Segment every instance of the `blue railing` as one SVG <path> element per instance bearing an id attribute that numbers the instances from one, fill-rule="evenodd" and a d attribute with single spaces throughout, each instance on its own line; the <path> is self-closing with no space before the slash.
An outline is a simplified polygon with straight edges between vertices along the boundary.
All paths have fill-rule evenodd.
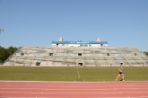
<path id="1" fill-rule="evenodd" d="M 108 42 L 106 41 L 102 41 L 98 42 L 94 41 L 61 41 L 63 42 L 59 41 L 52 41 L 52 44 L 108 44 Z"/>

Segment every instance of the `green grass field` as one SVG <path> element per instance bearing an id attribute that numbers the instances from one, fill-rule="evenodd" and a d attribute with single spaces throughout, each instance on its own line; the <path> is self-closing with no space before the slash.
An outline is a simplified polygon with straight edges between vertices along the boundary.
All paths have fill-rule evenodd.
<path id="1" fill-rule="evenodd" d="M 80 68 L 76 67 L 0 67 L 0 80 L 11 80 L 34 81 L 114 81 L 115 77 L 116 77 L 118 72 L 118 68 L 116 67 L 78 67 Z M 148 67 L 126 67 L 125 70 L 125 80 L 128 81 L 148 81 Z"/>

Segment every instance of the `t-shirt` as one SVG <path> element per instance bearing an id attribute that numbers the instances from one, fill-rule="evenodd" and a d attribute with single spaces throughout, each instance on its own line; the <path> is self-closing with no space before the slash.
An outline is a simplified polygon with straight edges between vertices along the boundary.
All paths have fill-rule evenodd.
<path id="1" fill-rule="evenodd" d="M 119 69 L 118 69 L 120 73 L 121 71 L 123 73 L 124 70 L 123 65 L 120 65 Z"/>

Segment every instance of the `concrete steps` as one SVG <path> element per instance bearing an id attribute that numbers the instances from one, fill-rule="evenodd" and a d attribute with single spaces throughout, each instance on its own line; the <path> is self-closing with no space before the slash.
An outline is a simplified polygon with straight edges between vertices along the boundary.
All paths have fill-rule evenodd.
<path id="1" fill-rule="evenodd" d="M 148 66 L 148 57 L 146 56 L 141 52 L 137 49 L 127 48 L 42 48 L 30 47 L 26 47 L 20 49 L 12 56 L 5 62 L 4 66 L 10 65 L 17 66 L 17 65 L 24 66 L 118 66 L 120 62 L 124 62 L 125 64 L 125 66 Z"/>

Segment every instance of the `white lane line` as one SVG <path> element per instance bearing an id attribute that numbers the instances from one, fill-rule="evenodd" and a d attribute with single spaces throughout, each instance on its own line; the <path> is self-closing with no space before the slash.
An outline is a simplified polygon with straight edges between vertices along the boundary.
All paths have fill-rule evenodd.
<path id="1" fill-rule="evenodd" d="M 148 96 L 143 96 L 131 97 L 132 96 L 123 97 L 119 96 L 121 97 L 100 97 L 103 98 L 148 98 Z M 23 97 L 4 97 L 4 96 L 1 98 L 50 98 L 48 97 L 36 97 L 38 96 L 34 97 L 27 97 L 29 96 Z M 99 97 L 90 97 L 93 98 L 101 98 Z M 53 97 L 55 98 L 59 98 L 60 97 Z M 63 98 L 62 95 L 60 98 Z"/>
<path id="2" fill-rule="evenodd" d="M 13 80 L 15 81 L 12 80 L 8 81 L 10 80 L 6 81 L 8 80 L 4 81 L 6 80 L 0 80 L 0 82 L 4 82 L 8 83 L 6 82 L 10 83 L 8 82 L 16 83 L 14 82 L 19 83 L 17 82 L 24 83 L 22 82 L 29 83 L 27 82 L 34 83 L 148 83 L 148 81 L 126 81 L 122 82 L 118 81 L 19 81 Z"/>
<path id="3" fill-rule="evenodd" d="M 72 90 L 70 91 L 75 90 L 86 90 L 84 91 L 89 90 L 94 90 L 92 91 L 99 90 L 108 90 L 106 91 L 111 90 L 148 90 L 148 88 L 13 88 L 8 87 L 4 88 L 0 88 L 0 90 L 67 90 L 65 91 Z"/>
<path id="4" fill-rule="evenodd" d="M 129 96 L 127 97 L 100 97 L 103 98 L 148 98 L 148 96 L 139 96 L 133 97 Z"/>

